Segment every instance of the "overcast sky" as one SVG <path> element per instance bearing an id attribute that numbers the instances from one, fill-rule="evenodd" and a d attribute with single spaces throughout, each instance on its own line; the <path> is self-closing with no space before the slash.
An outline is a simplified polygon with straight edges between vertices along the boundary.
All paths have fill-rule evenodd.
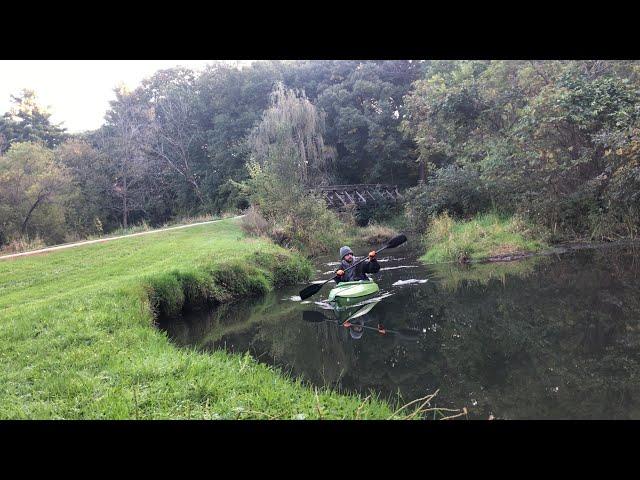
<path id="1" fill-rule="evenodd" d="M 51 119 L 53 123 L 61 123 L 71 133 L 94 129 L 102 125 L 109 101 L 114 99 L 113 89 L 121 82 L 133 89 L 146 77 L 158 70 L 174 67 L 180 65 L 198 70 L 215 61 L 210 60 L 22 60 L 0 60 L 0 116 L 10 108 L 10 94 L 17 94 L 23 87 L 35 90 L 40 104 L 46 106 L 52 114 Z M 241 61 L 240 65 L 248 65 L 251 61 Z"/>

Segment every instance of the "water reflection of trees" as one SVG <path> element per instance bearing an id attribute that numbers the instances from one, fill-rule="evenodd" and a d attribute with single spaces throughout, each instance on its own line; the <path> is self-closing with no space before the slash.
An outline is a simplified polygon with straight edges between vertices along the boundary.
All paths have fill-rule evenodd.
<path id="1" fill-rule="evenodd" d="M 535 273 L 525 279 L 511 278 L 504 284 L 496 285 L 489 282 L 486 287 L 468 286 L 456 290 L 453 302 L 447 303 L 447 318 L 442 324 L 440 339 L 444 342 L 455 330 L 462 330 L 457 348 L 438 348 L 439 343 L 433 344 L 444 362 L 455 362 L 458 366 L 456 380 L 462 378 L 463 382 L 445 382 L 440 391 L 447 397 L 463 399 L 470 386 L 478 402 L 476 409 L 486 415 L 492 408 L 506 418 L 625 418 L 634 416 L 633 398 L 638 403 L 639 385 L 637 381 L 639 291 L 637 266 L 631 262 L 633 256 L 623 251 L 603 252 L 590 251 L 563 257 L 559 260 L 539 266 Z M 425 296 L 417 303 L 441 302 L 436 291 L 433 297 Z M 612 404 L 611 398 L 623 400 Z"/>
<path id="2" fill-rule="evenodd" d="M 346 329 L 330 323 L 309 323 L 301 321 L 301 305 L 286 308 L 268 300 L 223 313 L 198 334 L 203 342 L 234 342 L 242 348 L 256 352 L 267 352 L 271 363 L 288 366 L 292 372 L 314 383 L 363 392 L 372 390 L 393 398 L 399 390 L 405 402 L 439 389 L 437 406 L 469 409 L 471 417 L 486 418 L 491 414 L 504 418 L 640 418 L 640 385 L 638 381 L 640 344 L 640 289 L 637 256 L 625 249 L 599 251 L 590 250 L 537 262 L 534 267 L 520 267 L 514 276 L 507 273 L 485 279 L 440 282 L 432 281 L 415 288 L 404 288 L 375 307 L 367 316 L 371 324 L 383 323 L 390 329 L 421 332 L 410 337 L 366 331 L 361 341 L 351 339 Z"/>

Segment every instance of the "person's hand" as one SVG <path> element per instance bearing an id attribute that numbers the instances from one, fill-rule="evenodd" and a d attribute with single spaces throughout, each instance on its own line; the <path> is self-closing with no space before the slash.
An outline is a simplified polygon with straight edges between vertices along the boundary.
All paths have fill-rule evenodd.
<path id="1" fill-rule="evenodd" d="M 371 250 L 373 251 L 369 252 L 369 259 L 371 259 L 371 260 L 376 258 L 376 252 L 375 250 Z"/>
<path id="2" fill-rule="evenodd" d="M 345 270 L 340 269 L 336 271 L 336 275 L 341 277 L 342 276 L 343 276 L 345 272 L 343 271 Z"/>

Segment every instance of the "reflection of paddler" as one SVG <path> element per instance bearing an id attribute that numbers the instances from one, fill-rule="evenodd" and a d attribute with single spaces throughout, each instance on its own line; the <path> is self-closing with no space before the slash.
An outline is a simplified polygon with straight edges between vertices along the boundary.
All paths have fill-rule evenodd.
<path id="1" fill-rule="evenodd" d="M 362 337 L 365 328 L 374 328 L 365 325 L 365 322 L 372 320 L 368 314 L 371 309 L 375 306 L 377 302 L 365 305 L 361 308 L 342 323 L 342 326 L 349 329 L 349 332 L 352 339 L 357 340 Z M 381 323 L 378 323 L 377 331 L 382 334 L 387 333 Z"/>
<path id="2" fill-rule="evenodd" d="M 333 310 L 336 320 L 332 321 L 319 312 L 315 311 L 307 311 L 303 312 L 303 318 L 305 321 L 318 322 L 326 321 L 337 324 L 349 329 L 349 334 L 352 339 L 357 340 L 362 337 L 365 328 L 373 328 L 364 325 L 366 321 L 370 320 L 367 315 L 378 302 L 371 302 L 360 306 L 354 311 L 353 307 L 346 310 Z M 377 331 L 382 334 L 386 333 L 384 327 L 378 323 Z"/>
<path id="3" fill-rule="evenodd" d="M 352 339 L 357 340 L 361 338 L 364 332 L 364 321 L 362 318 L 358 318 L 358 319 L 350 323 L 349 328 L 349 332 Z"/>
<path id="4" fill-rule="evenodd" d="M 315 323 L 326 322 L 349 329 L 351 338 L 356 340 L 361 338 L 365 329 L 376 330 L 380 335 L 385 335 L 388 333 L 392 333 L 396 335 L 401 339 L 414 341 L 425 334 L 412 329 L 392 330 L 387 329 L 379 322 L 376 327 L 369 326 L 365 324 L 367 317 L 363 318 L 364 314 L 357 317 L 354 315 L 349 319 L 342 322 L 327 318 L 324 314 L 315 310 L 310 311 L 303 311 L 303 320 L 309 322 Z"/>
<path id="5" fill-rule="evenodd" d="M 336 320 L 340 323 L 361 317 L 369 313 L 379 302 L 377 301 L 373 301 L 365 303 L 358 304 L 340 308 L 335 308 L 332 310 L 335 316 Z"/>

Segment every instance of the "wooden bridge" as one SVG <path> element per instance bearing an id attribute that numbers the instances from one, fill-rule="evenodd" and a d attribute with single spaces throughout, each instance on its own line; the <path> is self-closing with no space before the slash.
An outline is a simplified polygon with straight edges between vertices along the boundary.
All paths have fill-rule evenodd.
<path id="1" fill-rule="evenodd" d="M 375 184 L 356 184 L 354 185 L 338 185 L 332 186 L 318 187 L 314 190 L 321 194 L 330 208 L 342 208 L 351 205 L 361 205 L 369 203 L 376 203 L 387 200 L 397 201 L 403 198 L 399 192 L 397 185 Z"/>

